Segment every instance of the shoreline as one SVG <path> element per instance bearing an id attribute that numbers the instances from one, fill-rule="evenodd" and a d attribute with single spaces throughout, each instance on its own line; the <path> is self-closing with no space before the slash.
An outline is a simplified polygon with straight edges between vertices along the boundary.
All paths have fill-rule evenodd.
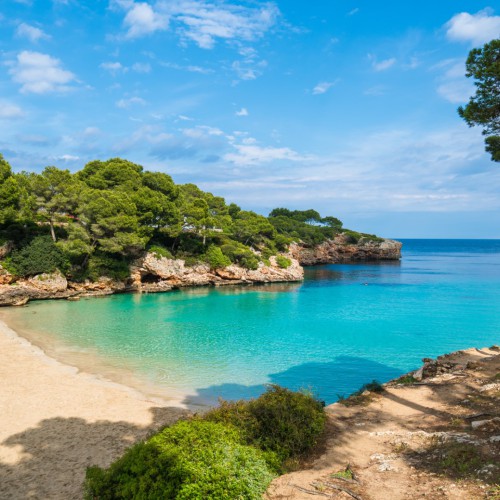
<path id="1" fill-rule="evenodd" d="M 93 465 L 107 466 L 133 443 L 188 414 L 183 404 L 148 397 L 132 388 L 80 370 L 50 357 L 41 349 L 19 335 L 0 318 L 0 348 L 2 352 L 0 398 L 1 417 L 0 424 L 0 498 L 39 498 L 64 499 L 81 498 L 81 490 L 86 468 Z"/>

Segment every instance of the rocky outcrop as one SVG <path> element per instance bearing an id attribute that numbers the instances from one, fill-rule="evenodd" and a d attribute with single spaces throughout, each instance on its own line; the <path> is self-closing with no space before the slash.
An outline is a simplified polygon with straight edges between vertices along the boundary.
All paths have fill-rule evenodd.
<path id="1" fill-rule="evenodd" d="M 402 243 L 397 241 L 387 239 L 379 240 L 374 240 L 369 238 L 363 237 L 356 242 L 352 242 L 351 238 L 343 232 L 332 240 L 328 240 L 314 247 L 307 247 L 303 245 L 293 244 L 290 247 L 290 252 L 293 257 L 298 260 L 301 265 L 310 265 L 338 263 L 366 262 L 399 260 L 401 256 Z"/>
<path id="2" fill-rule="evenodd" d="M 208 265 L 201 263 L 188 267 L 183 260 L 159 257 L 149 253 L 132 265 L 130 277 L 127 281 L 119 281 L 103 276 L 96 282 L 86 281 L 82 283 L 70 282 L 59 272 L 39 275 L 26 279 L 17 280 L 5 270 L 0 268 L 0 306 L 24 305 L 28 300 L 55 299 L 74 299 L 85 296 L 97 296 L 128 292 L 161 292 L 183 287 L 196 286 L 218 286 L 227 285 L 297 281 L 303 280 L 303 269 L 298 262 L 289 256 L 291 263 L 285 270 L 277 264 L 275 257 L 271 257 L 269 267 L 260 262 L 258 269 L 249 270 L 233 264 L 225 268 L 212 270 Z"/>
<path id="3" fill-rule="evenodd" d="M 132 287 L 137 290 L 144 291 L 164 291 L 170 289 L 191 286 L 201 286 L 212 285 L 216 286 L 240 284 L 265 283 L 276 282 L 299 281 L 303 279 L 303 269 L 297 261 L 290 257 L 291 263 L 289 267 L 283 270 L 277 263 L 275 257 L 271 257 L 269 267 L 261 263 L 256 270 L 249 270 L 233 264 L 225 268 L 217 269 L 210 269 L 209 265 L 200 263 L 193 266 L 186 266 L 184 261 L 179 259 L 170 259 L 163 257 L 158 258 L 156 255 L 148 253 L 145 257 L 136 262 L 132 269 Z"/>

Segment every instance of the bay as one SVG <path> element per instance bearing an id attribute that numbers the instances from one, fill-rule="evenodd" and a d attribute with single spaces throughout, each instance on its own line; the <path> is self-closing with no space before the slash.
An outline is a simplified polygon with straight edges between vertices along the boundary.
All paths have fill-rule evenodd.
<path id="1" fill-rule="evenodd" d="M 28 307 L 6 311 L 7 321 L 18 331 L 57 359 L 136 387 L 153 395 L 179 399 L 192 406 L 212 404 L 220 397 L 231 399 L 253 397 L 262 392 L 266 384 L 275 383 L 294 389 L 310 389 L 328 404 L 373 379 L 383 382 L 418 367 L 422 358 L 470 347 L 480 347 L 500 343 L 500 240 L 403 240 L 403 257 L 400 262 L 339 264 L 306 268 L 304 283 L 241 287 L 199 288 L 160 294 L 130 294 L 76 301 L 52 301 L 30 303 Z"/>

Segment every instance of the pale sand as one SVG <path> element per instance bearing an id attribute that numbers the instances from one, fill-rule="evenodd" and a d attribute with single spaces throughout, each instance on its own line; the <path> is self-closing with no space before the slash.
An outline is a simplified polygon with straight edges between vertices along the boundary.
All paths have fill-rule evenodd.
<path id="1" fill-rule="evenodd" d="M 4 323 L 0 321 L 0 499 L 78 499 L 82 497 L 82 488 L 86 467 L 93 465 L 106 466 L 121 455 L 132 443 L 143 439 L 153 431 L 176 420 L 188 412 L 181 407 L 167 407 L 163 401 L 149 399 L 137 392 L 124 386 L 105 381 L 49 358 L 38 348 L 19 336 Z"/>

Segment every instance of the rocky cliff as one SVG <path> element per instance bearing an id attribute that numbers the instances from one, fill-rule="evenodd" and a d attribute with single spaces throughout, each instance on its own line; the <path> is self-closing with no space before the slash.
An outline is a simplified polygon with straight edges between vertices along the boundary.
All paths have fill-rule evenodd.
<path id="1" fill-rule="evenodd" d="M 314 247 L 308 247 L 293 243 L 290 247 L 290 254 L 299 261 L 301 265 L 311 265 L 335 263 L 368 262 L 390 260 L 399 260 L 401 256 L 402 243 L 397 241 L 386 239 L 377 239 L 377 240 L 361 237 L 357 242 L 353 242 L 349 236 L 343 233 L 337 236 L 332 240 L 328 240 Z"/>
<path id="2" fill-rule="evenodd" d="M 303 270 L 298 261 L 289 256 L 291 263 L 285 270 L 277 264 L 275 256 L 270 258 L 270 265 L 260 264 L 257 270 L 248 270 L 234 264 L 225 268 L 212 270 L 207 264 L 199 264 L 188 267 L 183 260 L 159 257 L 149 253 L 132 264 L 129 281 L 119 281 L 104 277 L 95 282 L 76 283 L 67 280 L 61 273 L 43 274 L 27 279 L 16 279 L 0 266 L 0 306 L 23 305 L 30 300 L 53 299 L 68 299 L 76 300 L 80 297 L 106 295 L 127 292 L 160 292 L 188 286 L 220 286 L 227 285 L 297 281 L 303 280 Z"/>

